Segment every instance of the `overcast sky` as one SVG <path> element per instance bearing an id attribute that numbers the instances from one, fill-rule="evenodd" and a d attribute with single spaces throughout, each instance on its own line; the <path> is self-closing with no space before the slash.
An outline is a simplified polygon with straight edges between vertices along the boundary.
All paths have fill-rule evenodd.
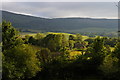
<path id="1" fill-rule="evenodd" d="M 2 0 L 2 2 L 116 2 L 120 1 L 120 0 Z"/>
<path id="2" fill-rule="evenodd" d="M 118 10 L 117 6 L 114 4 L 117 4 L 117 1 L 116 3 L 112 2 L 4 2 L 2 5 L 2 9 L 5 10 L 14 12 L 22 14 L 37 16 L 41 17 L 52 18 L 70 17 L 84 17 L 101 18 L 117 18 Z"/>

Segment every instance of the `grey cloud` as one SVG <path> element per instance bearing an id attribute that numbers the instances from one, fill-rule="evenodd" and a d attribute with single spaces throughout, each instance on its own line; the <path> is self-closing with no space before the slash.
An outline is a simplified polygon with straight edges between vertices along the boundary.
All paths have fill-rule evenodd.
<path id="1" fill-rule="evenodd" d="M 7 10 L 11 11 L 24 13 L 31 14 L 38 16 L 48 17 L 52 18 L 57 17 L 74 16 L 72 17 L 77 16 L 83 17 L 82 16 L 98 17 L 104 17 L 108 18 L 113 17 L 117 17 L 117 8 L 113 2 L 6 2 L 8 3 L 3 3 L 3 10 Z"/>

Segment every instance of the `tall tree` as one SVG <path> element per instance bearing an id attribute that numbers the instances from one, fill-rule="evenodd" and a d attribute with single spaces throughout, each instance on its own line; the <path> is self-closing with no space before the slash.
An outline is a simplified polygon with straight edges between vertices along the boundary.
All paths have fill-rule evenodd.
<path id="1" fill-rule="evenodd" d="M 104 45 L 104 38 L 97 37 L 94 41 L 92 45 L 91 43 L 91 46 L 87 49 L 86 54 L 86 55 L 90 55 L 88 56 L 93 58 L 91 59 L 94 64 L 95 65 L 99 66 L 102 62 L 104 57 L 105 56 L 107 52 L 106 53 L 106 49 Z"/>
<path id="2" fill-rule="evenodd" d="M 2 40 L 3 44 L 2 49 L 3 51 L 14 47 L 15 46 L 19 44 L 22 44 L 23 43 L 22 38 L 21 40 L 18 36 L 18 31 L 14 28 L 10 22 L 3 21 L 2 24 Z"/>

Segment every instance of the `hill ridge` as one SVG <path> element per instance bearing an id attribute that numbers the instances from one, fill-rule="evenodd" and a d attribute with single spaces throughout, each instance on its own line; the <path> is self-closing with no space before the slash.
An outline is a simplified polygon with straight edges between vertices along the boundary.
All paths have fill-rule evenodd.
<path id="1" fill-rule="evenodd" d="M 96 31 L 96 32 L 100 31 L 100 32 L 109 31 L 113 30 L 113 31 L 117 30 L 117 23 L 118 25 L 117 19 L 105 19 L 101 18 L 103 19 L 89 18 L 74 17 L 60 18 L 51 18 L 53 19 L 38 17 L 28 15 L 18 14 L 6 11 L 3 11 L 2 9 L 2 19 L 5 20 L 12 22 L 13 26 L 17 27 L 15 28 L 26 29 L 30 29 L 43 31 L 47 32 L 54 31 L 69 32 L 73 32 L 77 33 L 83 31 L 83 32 L 87 31 L 88 32 L 92 32 Z M 101 28 L 101 31 L 100 30 Z"/>

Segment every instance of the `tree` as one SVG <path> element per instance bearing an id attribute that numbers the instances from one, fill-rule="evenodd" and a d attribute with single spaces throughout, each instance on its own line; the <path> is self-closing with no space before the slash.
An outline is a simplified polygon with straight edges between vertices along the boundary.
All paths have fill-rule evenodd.
<path id="1" fill-rule="evenodd" d="M 94 41 L 92 45 L 91 43 L 91 45 L 88 49 L 87 51 L 89 51 L 86 53 L 91 53 L 95 55 L 100 54 L 102 54 L 103 53 L 105 48 L 104 45 L 104 38 L 97 37 Z"/>
<path id="2" fill-rule="evenodd" d="M 89 56 L 89 57 L 93 57 L 91 59 L 92 63 L 96 66 L 97 69 L 98 67 L 101 63 L 102 63 L 103 59 L 108 52 L 107 51 L 104 45 L 104 38 L 97 37 L 94 41 L 92 45 L 91 43 L 91 46 L 89 46 L 85 54 Z"/>
<path id="3" fill-rule="evenodd" d="M 45 36 L 45 35 L 41 33 L 38 33 L 34 36 L 36 37 L 34 38 L 39 40 L 44 38 Z"/>
<path id="4" fill-rule="evenodd" d="M 36 53 L 37 57 L 41 63 L 42 61 L 43 65 L 44 63 L 48 63 L 50 60 L 50 50 L 47 48 L 42 48 L 41 50 Z"/>
<path id="5" fill-rule="evenodd" d="M 69 46 L 69 42 L 67 36 L 63 34 L 61 34 L 62 36 L 62 42 L 61 47 L 61 51 L 65 52 L 68 48 Z"/>
<path id="6" fill-rule="evenodd" d="M 76 40 L 75 38 L 74 48 L 80 49 L 81 48 L 82 36 L 83 35 L 77 34 L 76 35 Z"/>
<path id="7" fill-rule="evenodd" d="M 114 77 L 113 79 L 115 79 L 115 77 L 114 78 L 115 75 L 115 73 L 117 73 L 119 69 L 118 66 L 118 61 L 119 61 L 117 57 L 113 57 L 110 53 L 110 55 L 108 55 L 104 58 L 103 63 L 99 66 L 101 67 L 99 67 L 102 72 L 103 72 L 104 76 L 108 78 L 109 79 L 113 77 Z"/>
<path id="8" fill-rule="evenodd" d="M 94 41 L 94 39 L 90 38 L 87 39 L 83 41 L 87 41 L 89 43 L 87 44 L 92 44 Z"/>
<path id="9" fill-rule="evenodd" d="M 76 39 L 77 38 L 73 35 L 69 35 L 69 40 L 71 40 L 75 41 Z"/>
<path id="10" fill-rule="evenodd" d="M 106 36 L 105 41 L 105 45 L 111 45 L 109 46 L 114 47 L 117 42 L 117 38 L 107 38 Z"/>
<path id="11" fill-rule="evenodd" d="M 76 40 L 77 42 L 81 42 L 82 40 L 82 35 L 78 34 L 76 34 Z"/>
<path id="12" fill-rule="evenodd" d="M 33 45 L 36 45 L 37 44 L 36 40 L 32 35 L 30 38 L 29 36 L 28 43 L 29 43 Z"/>
<path id="13" fill-rule="evenodd" d="M 64 52 L 64 50 L 69 44 L 68 45 L 68 40 L 67 40 L 65 35 L 63 34 L 49 34 L 42 40 L 43 46 L 44 47 L 45 47 L 49 49 L 51 50 L 49 51 L 59 51 L 63 50 Z"/>
<path id="14" fill-rule="evenodd" d="M 2 51 L 12 48 L 17 45 L 22 44 L 23 44 L 22 38 L 21 40 L 18 35 L 18 31 L 12 26 L 10 22 L 3 21 L 2 24 L 2 40 L 3 46 L 2 47 Z"/>
<path id="15" fill-rule="evenodd" d="M 120 59 L 120 42 L 118 42 L 115 47 L 115 51 L 114 49 L 113 54 L 114 55 Z"/>
<path id="16" fill-rule="evenodd" d="M 118 69 L 117 67 L 118 71 L 116 74 L 117 76 L 115 77 L 119 79 L 117 80 L 119 80 L 120 68 L 120 42 L 118 41 L 113 52 L 112 56 L 116 57 L 119 61 L 118 60 L 117 66 L 118 64 Z"/>
<path id="17" fill-rule="evenodd" d="M 36 52 L 30 45 L 25 44 L 16 46 L 15 47 L 10 49 L 11 50 L 9 50 L 5 52 L 10 54 L 6 56 L 4 56 L 3 65 L 3 79 L 8 80 L 20 80 L 30 78 L 36 75 L 37 72 L 40 71 L 41 67 L 40 69 L 40 63 L 38 59 L 36 58 L 36 54 L 35 54 Z"/>
<path id="18" fill-rule="evenodd" d="M 75 41 L 71 40 L 69 40 L 69 47 L 71 51 L 74 47 L 74 45 Z"/>

